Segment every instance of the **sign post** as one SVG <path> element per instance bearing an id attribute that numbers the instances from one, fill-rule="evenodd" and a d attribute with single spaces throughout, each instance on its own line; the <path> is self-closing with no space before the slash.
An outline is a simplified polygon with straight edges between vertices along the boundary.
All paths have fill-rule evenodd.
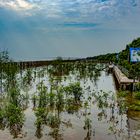
<path id="1" fill-rule="evenodd" d="M 136 63 L 140 62 L 140 48 L 130 48 L 130 63 Z M 134 88 L 134 86 L 136 76 L 136 72 L 134 67 L 132 67 L 133 75 L 133 80 L 132 91 L 136 90 Z"/>
<path id="2" fill-rule="evenodd" d="M 140 48 L 130 48 L 130 62 L 135 63 L 140 62 Z"/>

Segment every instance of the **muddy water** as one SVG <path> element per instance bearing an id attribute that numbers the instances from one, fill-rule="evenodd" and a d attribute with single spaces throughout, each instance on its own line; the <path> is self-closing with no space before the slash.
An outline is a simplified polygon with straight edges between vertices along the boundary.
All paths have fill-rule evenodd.
<path id="1" fill-rule="evenodd" d="M 22 134 L 18 136 L 17 140 L 39 140 L 37 139 L 46 140 L 54 140 L 52 139 L 61 140 L 117 140 L 140 140 L 140 112 L 133 112 L 128 110 L 122 106 L 124 102 L 123 100 L 119 100 L 116 95 L 115 83 L 111 74 L 108 75 L 105 71 L 101 71 L 100 76 L 96 79 L 91 79 L 87 77 L 79 80 L 75 74 L 71 74 L 61 81 L 61 85 L 67 85 L 68 83 L 75 82 L 78 80 L 83 88 L 84 92 L 83 102 L 88 101 L 88 107 L 85 109 L 84 105 L 72 114 L 67 112 L 66 110 L 60 112 L 59 116 L 61 120 L 61 123 L 58 129 L 57 135 L 54 139 L 50 133 L 55 129 L 43 124 L 41 130 L 38 132 L 35 124 L 36 118 L 33 108 L 32 100 L 30 95 L 28 107 L 24 112 L 25 116 L 24 124 L 22 130 Z M 4 130 L 0 130 L 0 140 L 12 140 L 14 136 L 10 134 L 9 128 L 5 128 Z M 85 121 L 88 118 L 90 121 L 90 125 L 89 129 L 84 129 Z M 28 93 L 31 95 L 36 91 L 35 84 L 33 84 L 32 87 Z M 107 98 L 99 100 L 98 95 L 104 95 L 104 92 L 107 93 Z M 45 85 L 49 85 L 48 78 L 46 74 L 43 78 Z M 36 83 L 41 80 L 37 79 L 33 82 Z M 88 97 L 91 97 L 91 100 L 88 100 Z M 38 133 L 40 133 L 40 137 L 37 136 Z M 94 96 L 96 93 L 96 97 Z"/>

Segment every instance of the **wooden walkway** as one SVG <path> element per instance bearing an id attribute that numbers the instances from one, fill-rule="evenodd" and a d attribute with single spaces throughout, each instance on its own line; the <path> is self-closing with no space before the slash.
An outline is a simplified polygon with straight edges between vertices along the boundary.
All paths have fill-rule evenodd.
<path id="1" fill-rule="evenodd" d="M 128 79 L 130 78 L 126 77 L 126 75 L 122 73 L 120 69 L 116 66 L 114 66 L 113 69 L 115 75 L 120 85 L 121 84 L 130 84 L 134 82 L 134 80 L 132 79 Z"/>
<path id="2" fill-rule="evenodd" d="M 122 72 L 118 67 L 114 65 L 113 67 L 113 65 L 109 65 L 109 69 L 112 69 L 115 76 L 118 82 L 121 89 L 125 89 L 129 86 L 133 85 L 135 83 L 140 82 L 136 80 L 134 82 L 134 79 L 130 79 L 123 73 Z"/>

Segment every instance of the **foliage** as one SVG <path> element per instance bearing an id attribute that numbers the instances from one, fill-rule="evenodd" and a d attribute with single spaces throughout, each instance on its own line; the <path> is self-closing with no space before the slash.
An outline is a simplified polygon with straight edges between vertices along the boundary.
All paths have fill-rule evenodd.
<path id="1" fill-rule="evenodd" d="M 140 91 L 136 91 L 138 92 L 134 92 L 134 96 L 135 98 L 140 100 Z"/>
<path id="2" fill-rule="evenodd" d="M 127 109 L 124 100 L 120 100 L 116 101 L 110 94 L 101 90 L 99 92 L 87 85 L 89 79 L 90 77 L 91 82 L 97 81 L 104 66 L 88 61 L 81 62 L 81 61 L 67 63 L 59 60 L 55 63 L 44 68 L 40 68 L 34 71 L 34 82 L 36 85 L 35 92 L 32 96 L 33 105 L 34 113 L 36 117 L 35 123 L 36 129 L 35 136 L 39 138 L 43 136 L 43 130 L 44 126 L 48 128 L 49 127 L 48 135 L 52 136 L 55 139 L 59 139 L 61 136 L 60 132 L 65 129 L 64 125 L 68 127 L 72 127 L 71 118 L 64 117 L 66 112 L 66 117 L 69 113 L 78 119 L 83 120 L 84 124 L 83 128 L 87 131 L 87 135 L 85 139 L 93 139 L 93 135 L 94 125 L 92 125 L 92 116 L 93 114 L 97 117 L 99 121 L 103 120 L 104 121 L 114 123 L 112 129 L 117 129 L 122 126 L 118 120 L 122 118 L 122 115 L 126 115 Z M 15 67 L 13 63 L 9 65 L 2 63 L 3 67 L 2 78 L 4 79 L 3 83 L 3 87 L 7 87 L 4 97 L 4 101 L 2 98 L 2 104 L 0 101 L 0 130 L 7 127 L 11 130 L 16 132 L 16 136 L 20 135 L 22 129 L 25 117 L 24 118 L 23 106 L 25 97 L 21 93 L 20 84 L 25 87 L 32 86 L 33 82 L 32 69 L 25 69 L 20 80 L 19 77 L 19 69 Z M 112 61 L 116 61 L 116 54 L 109 54 L 106 56 L 101 56 L 106 60 Z M 127 57 L 127 53 L 124 51 L 119 57 L 123 59 Z M 135 106 L 130 106 L 129 109 L 133 108 L 138 110 L 139 104 L 135 104 Z M 93 107 L 95 107 L 99 110 L 96 113 L 92 112 Z M 119 92 L 120 96 L 124 96 L 127 94 L 124 92 Z M 74 82 L 71 78 L 72 73 L 75 77 Z M 84 89 L 81 87 L 80 82 L 84 84 Z M 127 60 L 121 63 L 127 65 Z M 69 77 L 70 84 L 66 81 Z M 139 98 L 139 92 L 135 96 Z M 13 69 L 8 72 L 8 68 Z M 47 80 L 48 84 L 49 86 L 45 85 Z M 30 97 L 31 94 L 25 93 Z M 131 71 L 134 69 L 131 67 Z M 30 98 L 26 99 L 30 101 Z M 139 67 L 136 68 L 139 70 Z M 49 74 L 46 76 L 45 74 Z M 29 88 L 26 90 L 30 90 Z M 93 95 L 94 97 L 90 96 Z M 7 60 L 4 61 L 7 62 Z"/>
<path id="3" fill-rule="evenodd" d="M 85 120 L 85 124 L 84 129 L 88 129 L 87 130 L 91 129 L 92 125 L 90 124 L 92 123 L 91 119 L 87 118 Z"/>
<path id="4" fill-rule="evenodd" d="M 80 101 L 80 97 L 81 98 L 83 94 L 82 87 L 81 87 L 79 82 L 75 83 L 72 83 L 65 87 L 65 89 L 64 89 L 67 95 L 72 95 L 74 97 L 75 101 Z"/>
<path id="5" fill-rule="evenodd" d="M 16 125 L 14 124 L 22 125 L 24 120 L 24 116 L 20 107 L 18 107 L 13 104 L 9 104 L 6 109 L 6 113 L 8 121 L 9 121 L 9 125 L 12 126 Z"/>
<path id="6" fill-rule="evenodd" d="M 45 108 L 38 108 L 35 110 L 35 114 L 37 118 L 37 119 L 35 123 L 36 126 L 39 127 L 41 127 L 39 126 L 45 123 L 48 112 L 47 111 Z"/>
<path id="7" fill-rule="evenodd" d="M 138 39 L 134 39 L 130 44 L 126 45 L 126 48 L 118 53 L 110 53 L 103 55 L 96 56 L 94 57 L 88 58 L 86 59 L 90 59 L 98 61 L 103 61 L 112 62 L 116 63 L 125 68 L 129 71 L 129 77 L 132 78 L 140 78 L 140 63 L 131 63 L 130 60 L 130 53 L 129 51 L 130 47 L 135 48 L 140 48 L 140 38 L 136 38 Z M 118 60 L 117 58 L 118 55 Z"/>
<path id="8" fill-rule="evenodd" d="M 55 115 L 49 114 L 47 118 L 47 124 L 52 128 L 58 128 L 60 124 L 60 119 Z"/>
<path id="9" fill-rule="evenodd" d="M 118 94 L 117 92 L 118 97 L 125 97 L 129 95 L 129 92 L 125 91 L 118 91 Z"/>

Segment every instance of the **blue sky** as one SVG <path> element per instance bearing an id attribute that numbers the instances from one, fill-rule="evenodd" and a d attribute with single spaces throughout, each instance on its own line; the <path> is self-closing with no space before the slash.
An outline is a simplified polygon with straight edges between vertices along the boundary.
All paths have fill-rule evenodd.
<path id="1" fill-rule="evenodd" d="M 125 48 L 126 44 L 130 43 L 134 39 L 140 36 L 140 0 L 0 0 L 0 46 L 1 50 L 8 49 L 11 57 L 16 60 L 33 60 L 46 59 L 55 57 L 59 56 L 66 57 L 82 57 L 93 56 L 110 52 L 117 52 Z"/>

